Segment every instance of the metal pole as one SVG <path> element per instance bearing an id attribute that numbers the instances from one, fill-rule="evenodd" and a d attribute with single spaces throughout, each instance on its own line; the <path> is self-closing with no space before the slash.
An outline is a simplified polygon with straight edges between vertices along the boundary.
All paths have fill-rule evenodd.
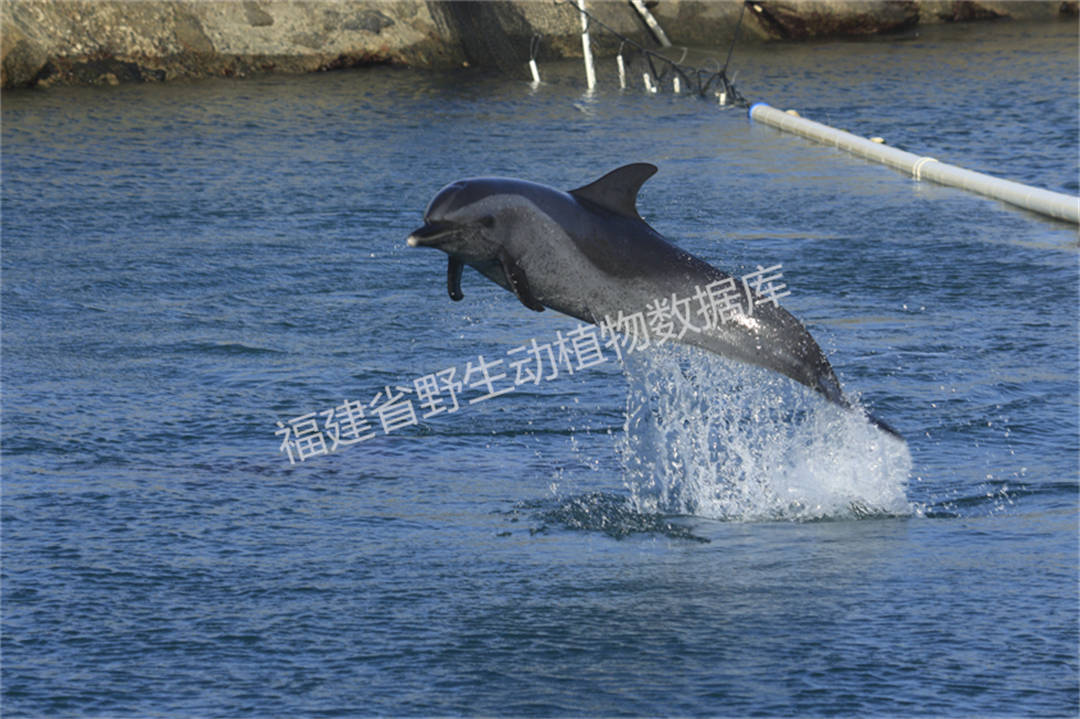
<path id="1" fill-rule="evenodd" d="M 931 157 L 921 156 L 894 148 L 800 117 L 783 112 L 759 101 L 750 107 L 749 114 L 751 118 L 781 130 L 819 142 L 909 173 L 917 180 L 928 180 L 939 184 L 961 188 L 1055 218 L 1080 225 L 1080 197 L 1051 191 L 997 178 L 941 162 Z"/>
<path id="2" fill-rule="evenodd" d="M 589 31 L 589 20 L 585 10 L 585 0 L 577 0 L 577 5 L 581 15 L 583 52 L 586 74 L 587 87 L 590 91 L 595 88 L 596 80 Z"/>
<path id="3" fill-rule="evenodd" d="M 630 0 L 631 4 L 644 21 L 656 39 L 663 48 L 671 47 L 671 43 L 657 21 L 645 5 L 642 0 Z"/>

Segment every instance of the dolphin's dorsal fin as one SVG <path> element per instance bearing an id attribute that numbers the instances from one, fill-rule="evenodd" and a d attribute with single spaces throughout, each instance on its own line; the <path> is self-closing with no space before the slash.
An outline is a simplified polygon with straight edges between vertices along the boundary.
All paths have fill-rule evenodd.
<path id="1" fill-rule="evenodd" d="M 648 163 L 633 163 L 614 170 L 588 185 L 569 191 L 576 198 L 588 201 L 612 212 L 634 219 L 641 219 L 636 209 L 636 200 L 639 191 L 644 182 L 657 172 L 657 167 Z"/>

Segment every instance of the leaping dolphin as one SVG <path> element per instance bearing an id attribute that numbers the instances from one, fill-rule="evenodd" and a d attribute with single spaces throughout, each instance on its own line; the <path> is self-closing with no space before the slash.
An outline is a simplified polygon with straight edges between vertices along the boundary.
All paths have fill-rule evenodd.
<path id="1" fill-rule="evenodd" d="M 434 247 L 448 253 L 447 285 L 450 298 L 462 300 L 461 276 L 467 264 L 512 293 L 528 308 L 539 312 L 548 307 L 594 325 L 643 311 L 658 300 L 692 297 L 706 287 L 722 287 L 735 281 L 731 276 L 668 242 L 639 216 L 635 205 L 640 186 L 658 170 L 651 164 L 637 163 L 620 167 L 592 183 L 568 192 L 523 180 L 493 177 L 458 180 L 439 191 L 426 210 L 423 225 L 408 236 L 407 245 Z M 672 338 L 723 356 L 772 369 L 816 390 L 828 400 L 848 409 L 853 407 L 844 396 L 837 377 L 815 340 L 796 318 L 760 292 L 738 282 L 739 291 L 746 293 L 747 311 Z M 885 423 L 867 414 L 869 420 L 894 436 L 903 438 Z"/>

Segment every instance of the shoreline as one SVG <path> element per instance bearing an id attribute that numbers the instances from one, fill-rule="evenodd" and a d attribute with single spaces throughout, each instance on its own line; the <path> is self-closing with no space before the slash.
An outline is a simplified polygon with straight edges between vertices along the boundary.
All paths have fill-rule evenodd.
<path id="1" fill-rule="evenodd" d="M 245 77 L 274 73 L 294 74 L 379 64 L 435 69 L 467 66 L 507 70 L 527 64 L 533 38 L 539 38 L 537 59 L 544 61 L 581 57 L 581 19 L 572 4 L 533 0 L 497 0 L 486 2 L 424 2 L 417 0 L 255 0 L 241 3 L 204 0 L 3 0 L 0 57 L 2 88 L 116 84 L 221 77 Z M 740 43 L 867 37 L 911 30 L 920 25 L 993 20 L 1051 21 L 1078 16 L 1075 0 L 903 0 L 896 2 L 868 2 L 861 0 L 793 0 L 749 4 L 695 0 L 660 0 L 651 11 L 674 45 L 721 46 L 732 42 L 741 15 Z M 589 0 L 588 11 L 616 31 L 648 47 L 657 46 L 647 27 L 629 3 L 612 0 Z M 606 32 L 591 33 L 597 54 L 617 54 L 619 41 Z"/>

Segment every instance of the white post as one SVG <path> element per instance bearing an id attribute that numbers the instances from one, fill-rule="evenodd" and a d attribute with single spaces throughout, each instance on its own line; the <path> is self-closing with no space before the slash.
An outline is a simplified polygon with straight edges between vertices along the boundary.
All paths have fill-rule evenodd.
<path id="1" fill-rule="evenodd" d="M 671 43 L 658 23 L 642 1 L 643 0 L 630 0 L 632 5 L 645 22 L 662 47 L 671 47 Z"/>
<path id="2" fill-rule="evenodd" d="M 532 83 L 535 85 L 539 85 L 541 82 L 537 64 L 535 59 L 530 59 L 529 63 L 529 67 L 532 75 Z"/>
<path id="3" fill-rule="evenodd" d="M 586 72 L 587 89 L 591 91 L 595 87 L 596 81 L 590 38 L 588 30 L 589 21 L 588 17 L 585 13 L 585 0 L 577 0 L 577 5 L 581 15 L 583 55 Z"/>
<path id="4" fill-rule="evenodd" d="M 678 75 L 676 74 L 673 80 L 673 90 L 675 94 L 680 94 L 681 90 L 680 80 Z"/>
<path id="5" fill-rule="evenodd" d="M 620 89 L 625 89 L 626 87 L 625 66 L 622 54 L 617 55 L 618 78 L 619 76 Z"/>
<path id="6" fill-rule="evenodd" d="M 657 93 L 657 88 L 652 84 L 650 74 L 646 72 L 643 75 L 643 82 L 647 91 L 651 93 Z"/>

